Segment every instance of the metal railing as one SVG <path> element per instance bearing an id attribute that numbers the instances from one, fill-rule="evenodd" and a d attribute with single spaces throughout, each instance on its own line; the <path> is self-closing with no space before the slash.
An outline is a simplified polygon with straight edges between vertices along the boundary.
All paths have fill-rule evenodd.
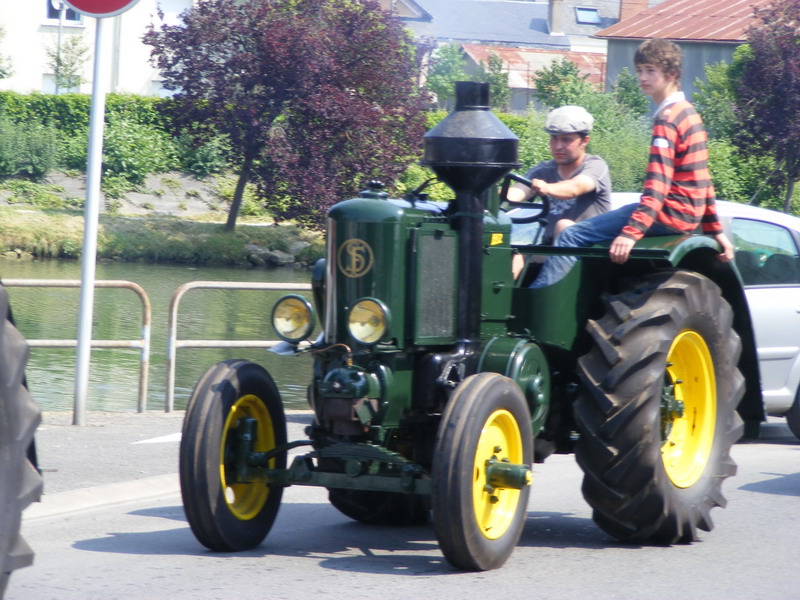
<path id="1" fill-rule="evenodd" d="M 276 345 L 281 340 L 217 340 L 177 339 L 178 310 L 181 299 L 189 291 L 195 289 L 242 290 L 299 291 L 308 291 L 312 289 L 310 284 L 252 282 L 192 281 L 182 285 L 175 291 L 170 302 L 168 320 L 167 363 L 165 412 L 171 412 L 174 407 L 174 393 L 176 356 L 178 348 L 266 348 Z"/>
<path id="2" fill-rule="evenodd" d="M 148 296 L 142 287 L 133 282 L 124 280 L 95 280 L 95 288 L 108 288 L 129 289 L 135 293 L 141 301 L 142 307 L 142 326 L 140 339 L 126 340 L 91 340 L 91 348 L 131 348 L 140 349 L 140 367 L 137 412 L 145 412 L 147 408 L 147 392 L 150 355 L 151 324 L 152 318 L 151 304 Z M 81 288 L 81 280 L 41 279 L 3 279 L 2 283 L 7 287 L 66 288 Z M 36 348 L 77 348 L 77 339 L 27 339 L 28 346 Z"/>

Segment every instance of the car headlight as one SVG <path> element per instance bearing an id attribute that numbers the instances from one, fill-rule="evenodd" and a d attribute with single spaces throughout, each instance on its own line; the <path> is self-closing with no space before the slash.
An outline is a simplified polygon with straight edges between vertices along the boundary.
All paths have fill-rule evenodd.
<path id="1" fill-rule="evenodd" d="M 292 343 L 298 343 L 310 335 L 314 327 L 314 313 L 313 308 L 309 301 L 298 295 L 291 295 L 281 298 L 275 305 L 272 312 L 272 324 L 277 334 L 282 340 Z"/>
<path id="2" fill-rule="evenodd" d="M 386 307 L 378 301 L 373 299 L 361 299 L 354 304 L 350 310 L 347 319 L 348 329 L 353 338 L 364 344 L 373 344 L 379 342 L 387 332 L 388 326 L 388 316 Z"/>

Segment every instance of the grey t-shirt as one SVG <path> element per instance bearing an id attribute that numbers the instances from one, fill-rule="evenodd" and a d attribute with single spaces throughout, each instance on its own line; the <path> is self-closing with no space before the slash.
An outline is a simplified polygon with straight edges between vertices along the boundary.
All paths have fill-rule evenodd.
<path id="1" fill-rule="evenodd" d="M 552 243 L 553 230 L 557 221 L 565 218 L 578 222 L 610 210 L 611 183 L 608 166 L 602 158 L 596 155 L 586 155 L 582 165 L 572 174 L 570 178 L 580 174 L 586 175 L 596 182 L 595 190 L 571 199 L 558 200 L 551 197 L 551 210 L 547 217 L 547 222 L 542 240 L 543 243 Z M 563 180 L 558 172 L 557 165 L 553 159 L 541 163 L 530 169 L 524 176 L 528 179 L 540 179 L 548 183 L 556 183 Z"/>

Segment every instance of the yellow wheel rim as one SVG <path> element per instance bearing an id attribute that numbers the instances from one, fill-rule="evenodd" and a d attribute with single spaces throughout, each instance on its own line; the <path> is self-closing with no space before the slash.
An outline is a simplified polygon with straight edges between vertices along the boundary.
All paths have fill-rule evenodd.
<path id="1" fill-rule="evenodd" d="M 667 378 L 662 399 L 662 460 L 667 474 L 674 485 L 686 489 L 696 483 L 706 468 L 714 441 L 716 418 L 716 390 L 714 366 L 710 352 L 702 336 L 692 330 L 684 330 L 674 340 L 669 351 L 667 361 Z"/>
<path id="2" fill-rule="evenodd" d="M 486 461 L 494 457 L 498 460 L 506 459 L 512 464 L 523 464 L 523 446 L 519 428 L 516 420 L 511 413 L 505 410 L 497 410 L 491 414 L 485 423 L 476 450 L 473 472 L 473 502 L 476 521 L 481 532 L 487 539 L 497 539 L 505 533 L 513 521 L 519 500 L 521 490 L 506 488 L 487 489 Z"/>
<path id="3" fill-rule="evenodd" d="M 252 451 L 259 452 L 265 452 L 275 447 L 275 436 L 273 424 L 269 413 L 266 407 L 258 397 L 253 395 L 246 395 L 239 398 L 230 409 L 224 425 L 220 448 L 220 473 L 221 483 L 226 503 L 231 513 L 237 518 L 243 520 L 249 520 L 257 516 L 263 508 L 269 496 L 269 488 L 263 482 L 247 483 L 227 483 L 225 460 L 226 451 L 229 441 L 229 436 L 235 436 L 235 429 L 240 419 L 246 417 L 254 418 L 256 422 L 256 438 Z M 274 468 L 274 458 L 269 463 L 270 468 Z"/>

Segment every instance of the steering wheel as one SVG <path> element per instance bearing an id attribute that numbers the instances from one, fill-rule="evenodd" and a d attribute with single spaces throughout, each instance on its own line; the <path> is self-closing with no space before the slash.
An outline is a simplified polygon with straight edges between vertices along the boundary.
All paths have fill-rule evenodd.
<path id="1" fill-rule="evenodd" d="M 504 178 L 500 193 L 500 201 L 504 207 L 531 210 L 539 210 L 533 214 L 523 217 L 510 217 L 513 224 L 526 224 L 545 220 L 551 209 L 551 204 L 548 196 L 539 195 L 535 197 L 539 200 L 534 202 L 528 201 L 519 202 L 508 200 L 507 195 L 510 183 L 512 180 L 531 187 L 532 183 L 531 181 L 515 174 L 510 173 Z"/>

